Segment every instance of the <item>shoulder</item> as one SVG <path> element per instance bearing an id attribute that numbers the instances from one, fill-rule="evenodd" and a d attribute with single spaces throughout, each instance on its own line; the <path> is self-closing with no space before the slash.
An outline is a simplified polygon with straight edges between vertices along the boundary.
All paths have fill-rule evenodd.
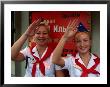
<path id="1" fill-rule="evenodd" d="M 20 51 L 21 52 L 23 52 L 29 50 L 29 47 L 27 46 Z"/>
<path id="2" fill-rule="evenodd" d="M 69 62 L 74 61 L 75 57 L 71 54 L 67 54 L 67 56 L 66 57 L 62 57 L 64 60 Z"/>
<path id="3" fill-rule="evenodd" d="M 99 58 L 99 56 L 97 54 L 93 53 L 91 53 L 93 56 Z"/>
<path id="4" fill-rule="evenodd" d="M 100 62 L 100 58 L 95 54 L 91 54 L 91 58 L 93 59 L 95 63 L 99 64 Z"/>
<path id="5" fill-rule="evenodd" d="M 91 53 L 91 57 L 93 60 L 97 60 L 100 61 L 100 59 L 98 55 Z"/>

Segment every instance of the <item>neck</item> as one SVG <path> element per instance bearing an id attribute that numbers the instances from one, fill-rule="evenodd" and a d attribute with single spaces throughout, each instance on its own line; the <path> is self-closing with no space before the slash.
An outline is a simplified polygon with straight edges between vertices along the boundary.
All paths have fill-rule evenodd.
<path id="1" fill-rule="evenodd" d="M 82 54 L 84 53 L 80 54 L 82 53 L 79 54 L 82 60 L 83 59 L 88 58 L 89 60 L 90 56 L 90 52 L 86 53 Z"/>
<path id="2" fill-rule="evenodd" d="M 47 45 L 43 46 L 37 45 L 37 49 L 40 51 L 41 50 L 45 50 L 47 47 Z"/>
<path id="3" fill-rule="evenodd" d="M 41 57 L 43 53 L 47 47 L 47 45 L 45 46 L 41 46 L 37 45 L 37 47 L 36 47 L 38 51 L 39 56 Z"/>
<path id="4" fill-rule="evenodd" d="M 86 66 L 87 66 L 91 57 L 91 54 L 89 52 L 85 54 L 80 54 L 79 53 L 80 57 L 85 65 Z"/>

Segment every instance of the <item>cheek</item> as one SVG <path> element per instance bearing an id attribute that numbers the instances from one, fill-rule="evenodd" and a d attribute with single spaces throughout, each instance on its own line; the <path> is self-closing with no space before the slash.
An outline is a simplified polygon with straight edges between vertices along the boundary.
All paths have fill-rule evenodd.
<path id="1" fill-rule="evenodd" d="M 40 36 L 36 34 L 34 37 L 34 38 L 36 41 L 39 37 Z"/>
<path id="2" fill-rule="evenodd" d="M 86 42 L 87 46 L 91 47 L 89 46 L 91 46 L 91 42 L 89 40 L 87 44 Z"/>
<path id="3" fill-rule="evenodd" d="M 34 37 L 35 38 L 39 37 L 38 33 L 37 35 L 36 33 Z"/>
<path id="4" fill-rule="evenodd" d="M 75 44 L 76 49 L 78 49 L 80 46 L 80 44 L 76 43 Z"/>
<path id="5" fill-rule="evenodd" d="M 45 38 L 49 39 L 50 38 L 49 35 L 45 35 Z"/>
<path id="6" fill-rule="evenodd" d="M 83 42 L 83 46 L 91 47 L 91 43 L 89 42 L 85 42 L 84 44 Z M 81 46 L 82 46 L 81 43 L 75 43 L 77 48 Z"/>
<path id="7" fill-rule="evenodd" d="M 45 37 L 50 37 L 47 35 L 45 35 Z"/>

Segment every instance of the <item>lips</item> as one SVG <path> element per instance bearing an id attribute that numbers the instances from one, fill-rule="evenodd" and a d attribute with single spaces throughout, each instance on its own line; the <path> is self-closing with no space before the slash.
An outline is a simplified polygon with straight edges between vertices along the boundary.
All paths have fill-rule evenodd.
<path id="1" fill-rule="evenodd" d="M 44 41 L 46 39 L 37 39 L 40 41 Z"/>
<path id="2" fill-rule="evenodd" d="M 84 50 L 87 48 L 84 47 L 79 49 Z"/>
<path id="3" fill-rule="evenodd" d="M 84 50 L 83 51 L 87 49 L 87 47 L 80 47 L 80 50 Z"/>
<path id="4" fill-rule="evenodd" d="M 41 38 L 39 38 L 38 41 L 43 42 L 47 39 Z"/>

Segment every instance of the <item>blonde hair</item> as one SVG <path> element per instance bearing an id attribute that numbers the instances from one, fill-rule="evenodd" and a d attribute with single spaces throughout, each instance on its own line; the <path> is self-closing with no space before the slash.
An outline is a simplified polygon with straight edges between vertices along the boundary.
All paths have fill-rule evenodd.
<path id="1" fill-rule="evenodd" d="M 86 32 L 88 31 L 82 32 L 78 31 L 78 32 L 77 31 L 74 37 L 74 39 L 75 39 L 78 33 L 83 33 L 87 34 L 88 35 L 90 40 L 92 39 L 91 36 L 91 32 Z"/>
<path id="2" fill-rule="evenodd" d="M 48 33 L 50 33 L 50 30 L 49 25 L 44 22 L 41 22 L 38 26 L 38 27 L 43 26 L 47 29 Z"/>

